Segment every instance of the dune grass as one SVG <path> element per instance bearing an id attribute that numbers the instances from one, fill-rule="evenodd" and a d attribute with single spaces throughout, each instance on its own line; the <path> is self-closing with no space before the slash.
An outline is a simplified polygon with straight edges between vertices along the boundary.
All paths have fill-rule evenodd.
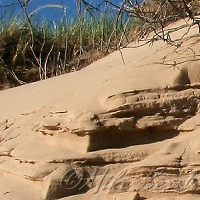
<path id="1" fill-rule="evenodd" d="M 100 10 L 91 10 L 91 5 L 85 7 L 79 3 L 85 1 L 77 0 L 77 10 L 73 16 L 69 17 L 66 9 L 63 5 L 61 0 L 61 5 L 46 5 L 39 7 L 34 10 L 29 11 L 27 7 L 31 1 L 18 1 L 12 5 L 0 6 L 0 85 L 0 89 L 8 88 L 36 81 L 41 80 L 78 70 L 114 51 L 134 40 L 134 39 L 147 37 L 149 32 L 154 31 L 157 37 L 164 40 L 157 32 L 157 29 L 163 29 L 168 24 L 178 19 L 185 17 L 190 14 L 185 8 L 185 4 L 180 0 L 175 3 L 171 1 L 166 1 L 149 0 L 137 5 L 129 4 L 131 6 L 125 9 L 123 2 L 120 8 L 115 7 L 112 3 L 107 3 L 112 1 L 102 1 L 104 3 Z M 54 21 L 53 17 L 47 20 L 40 16 L 40 10 L 54 8 L 60 9 L 61 16 L 59 20 Z M 188 7 L 192 10 L 194 15 L 198 10 L 199 0 L 194 1 L 188 0 L 187 3 L 195 2 Z M 24 6 L 22 2 L 27 2 L 27 5 Z M 128 9 L 129 15 L 127 15 L 126 9 Z M 123 0 L 124 3 L 131 2 Z"/>
<path id="2" fill-rule="evenodd" d="M 134 26 L 130 19 L 122 20 L 117 20 L 117 12 L 113 11 L 110 7 L 105 7 L 102 13 L 96 13 L 95 16 L 85 11 L 80 13 L 78 11 L 74 17 L 68 18 L 65 12 L 59 21 L 59 22 L 41 20 L 37 15 L 37 12 L 27 17 L 22 9 L 17 13 L 14 6 L 7 8 L 0 8 L 5 13 L 1 16 L 0 23 L 0 81 L 1 89 L 12 87 L 35 81 L 40 80 L 70 72 L 74 70 L 78 70 L 99 59 L 111 52 L 119 48 L 122 43 L 128 41 L 128 35 L 132 30 Z"/>

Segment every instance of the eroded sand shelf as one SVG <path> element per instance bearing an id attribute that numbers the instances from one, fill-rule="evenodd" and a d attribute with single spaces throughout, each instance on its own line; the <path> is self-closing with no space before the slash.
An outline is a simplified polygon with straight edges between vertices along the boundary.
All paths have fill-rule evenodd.
<path id="1" fill-rule="evenodd" d="M 137 48 L 129 48 L 121 50 L 127 64 L 123 65 L 120 52 L 114 53 L 80 71 L 28 85 L 0 92 L 0 172 L 1 176 L 0 185 L 0 200 L 22 200 L 26 199 L 43 200 L 94 199 L 98 200 L 105 199 L 119 199 L 177 200 L 200 199 L 200 193 L 200 103 L 200 91 L 199 36 L 196 35 L 198 27 L 192 27 L 188 33 L 184 28 L 178 33 L 185 36 L 180 40 L 175 40 L 173 45 L 158 41 L 151 47 L 142 45 Z M 182 20 L 175 23 L 174 26 L 180 25 L 186 21 Z M 139 44 L 129 44 L 133 46 Z"/>

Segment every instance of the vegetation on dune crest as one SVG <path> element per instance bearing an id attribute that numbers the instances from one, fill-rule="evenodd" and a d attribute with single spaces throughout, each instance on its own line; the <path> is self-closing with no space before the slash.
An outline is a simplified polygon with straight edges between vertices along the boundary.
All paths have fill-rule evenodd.
<path id="1" fill-rule="evenodd" d="M 36 13 L 43 8 L 39 8 L 29 14 L 27 10 L 30 1 L 18 1 L 14 4 L 0 6 L 2 13 L 0 20 L 0 89 L 3 89 L 24 84 L 35 81 L 40 80 L 59 75 L 80 69 L 113 51 L 124 47 L 130 42 L 134 40 L 146 39 L 149 32 L 154 32 L 154 37 L 150 40 L 146 40 L 148 43 L 160 39 L 170 43 L 169 33 L 164 32 L 164 27 L 170 23 L 178 19 L 188 17 L 192 19 L 194 15 L 198 14 L 199 1 L 195 0 L 167 0 L 161 0 L 138 1 L 124 0 L 120 7 L 112 3 L 112 1 L 102 1 L 101 6 L 96 6 L 83 0 L 77 0 L 77 12 L 73 19 L 69 19 L 64 5 L 49 5 L 45 7 L 58 7 L 64 13 L 59 22 L 41 20 Z"/>

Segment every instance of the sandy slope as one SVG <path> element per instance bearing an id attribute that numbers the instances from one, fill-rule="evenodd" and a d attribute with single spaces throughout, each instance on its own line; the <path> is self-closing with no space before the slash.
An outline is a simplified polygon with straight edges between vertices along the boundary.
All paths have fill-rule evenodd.
<path id="1" fill-rule="evenodd" d="M 78 110 L 78 112 L 92 110 L 96 110 L 101 108 L 98 97 L 107 96 L 118 93 L 131 90 L 169 86 L 179 71 L 177 68 L 173 68 L 174 61 L 181 62 L 184 60 L 193 59 L 193 54 L 192 50 L 188 49 L 198 38 L 194 38 L 193 40 L 186 41 L 181 49 L 178 49 L 176 54 L 174 51 L 177 48 L 166 44 L 161 41 L 154 43 L 153 48 L 146 45 L 139 48 L 128 48 L 121 50 L 125 61 L 125 66 L 122 61 L 120 51 L 115 52 L 95 63 L 80 71 L 43 81 L 16 88 L 1 92 L 1 97 L 0 102 L 2 106 L 0 111 L 5 113 L 1 118 L 13 117 L 13 116 L 41 109 L 46 107 L 70 110 Z M 190 34 L 196 34 L 198 29 L 195 27 L 190 30 Z M 198 49 L 198 45 L 194 45 L 193 50 Z M 138 44 L 129 45 L 129 47 L 139 46 Z M 182 30 L 182 35 L 188 30 L 186 29 Z M 165 64 L 162 63 L 165 58 Z"/>
<path id="2" fill-rule="evenodd" d="M 123 63 L 119 50 L 80 71 L 0 92 L 0 171 L 1 175 L 0 194 L 0 199 L 4 200 L 11 199 L 21 200 L 28 199 L 91 199 L 139 199 L 138 194 L 144 199 L 169 199 L 173 200 L 198 199 L 200 190 L 199 163 L 200 142 L 198 129 L 200 124 L 199 111 L 200 88 L 198 84 L 200 80 L 199 47 L 198 27 L 194 25 L 186 36 L 187 28 L 172 34 L 172 38 L 177 40 L 170 45 L 158 40 L 152 46 L 137 44 L 130 44 L 128 48 L 121 50 L 126 64 Z M 61 186 L 62 178 L 66 178 L 65 174 L 76 168 L 83 170 L 88 175 L 83 177 L 86 184 L 83 192 L 77 186 L 70 189 Z M 126 171 L 120 179 L 113 181 L 108 190 L 100 190 L 97 196 L 92 193 L 103 176 L 112 177 L 126 169 Z M 92 184 L 87 183 L 96 169 L 99 169 Z M 117 183 L 130 185 L 126 189 L 113 187 Z M 148 188 L 144 185 L 138 189 L 147 179 L 149 184 L 154 183 L 153 187 Z M 186 23 L 182 20 L 171 25 L 176 26 Z M 70 196 L 80 193 L 85 193 L 77 196 Z M 162 173 L 158 175 L 160 169 Z M 93 152 L 86 151 L 98 150 Z M 178 39 L 184 36 L 182 40 Z"/>

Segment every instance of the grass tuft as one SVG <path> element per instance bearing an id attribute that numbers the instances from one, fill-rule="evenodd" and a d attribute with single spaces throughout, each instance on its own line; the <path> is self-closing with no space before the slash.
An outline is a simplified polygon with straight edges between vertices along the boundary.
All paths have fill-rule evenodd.
<path id="1" fill-rule="evenodd" d="M 48 5 L 40 7 L 33 11 L 28 16 L 26 9 L 21 6 L 21 9 L 16 12 L 16 5 L 11 8 L 0 8 L 5 13 L 1 16 L 0 31 L 0 88 L 2 89 L 40 80 L 70 72 L 73 70 L 78 70 L 99 59 L 111 52 L 119 48 L 119 47 L 123 41 L 127 42 L 127 38 L 125 37 L 125 33 L 129 33 L 133 26 L 129 20 L 128 25 L 126 20 L 117 23 L 117 12 L 114 12 L 107 4 L 101 14 L 96 13 L 95 16 L 85 11 L 83 12 L 77 12 L 73 19 L 67 17 L 66 11 L 62 5 Z M 41 20 L 36 13 L 42 9 L 49 7 L 53 8 L 55 6 L 63 9 L 63 15 L 59 22 Z"/>

